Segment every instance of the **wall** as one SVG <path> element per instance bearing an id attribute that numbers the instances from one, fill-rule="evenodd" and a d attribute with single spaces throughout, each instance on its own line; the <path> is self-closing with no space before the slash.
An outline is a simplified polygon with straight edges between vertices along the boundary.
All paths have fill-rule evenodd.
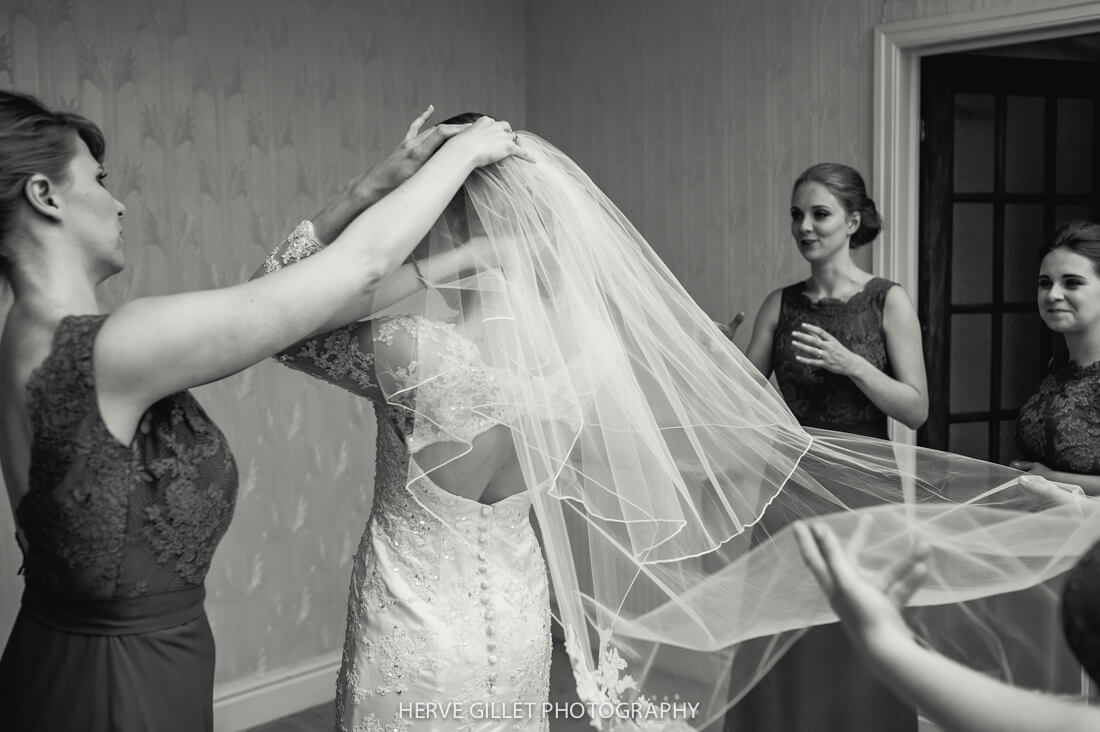
<path id="1" fill-rule="evenodd" d="M 756 309 L 768 290 L 804 276 L 806 269 L 786 233 L 789 184 L 810 163 L 830 158 L 871 170 L 871 39 L 875 24 L 995 7 L 1049 4 L 1041 0 L 696 0 L 688 4 L 666 0 L 397 0 L 258 0 L 177 2 L 16 0 L 0 12 L 0 84 L 37 93 L 50 103 L 77 109 L 103 124 L 109 141 L 110 184 L 127 205 L 127 270 L 105 289 L 104 300 L 228 284 L 244 278 L 285 231 L 397 142 L 411 117 L 430 101 L 443 113 L 461 109 L 488 110 L 540 134 L 572 155 L 626 212 L 714 318 Z M 241 466 L 241 496 L 236 518 L 213 563 L 208 606 L 218 639 L 218 683 L 260 676 L 340 648 L 349 560 L 365 519 L 373 476 L 373 426 L 370 410 L 338 392 L 266 363 L 223 382 L 197 391 L 200 399 L 229 435 Z M 11 628 L 21 584 L 9 510 L 2 506 L 0 521 L 0 642 Z"/>
<path id="2" fill-rule="evenodd" d="M 626 213 L 713 318 L 724 320 L 743 309 L 750 319 L 737 338 L 745 346 L 758 305 L 770 290 L 809 275 L 788 233 L 790 184 L 805 167 L 824 160 L 849 163 L 870 176 L 872 141 L 872 38 L 875 24 L 994 8 L 1052 5 L 1042 0 L 773 0 L 668 2 L 661 0 L 559 0 L 529 5 L 527 120 L 530 127 L 572 155 Z M 874 250 L 861 250 L 860 261 L 869 266 Z"/>
<path id="3" fill-rule="evenodd" d="M 75 109 L 102 124 L 108 140 L 109 185 L 126 206 L 128 269 L 104 287 L 103 298 L 109 308 L 126 298 L 231 284 L 245 278 L 291 227 L 399 142 L 412 118 L 431 101 L 442 115 L 468 109 L 490 110 L 522 127 L 525 104 L 525 4 L 503 0 L 381 2 L 270 0 L 143 2 L 136 0 L 22 0 L 0 12 L 0 85 L 34 93 L 50 104 Z M 240 498 L 233 525 L 215 557 L 208 581 L 208 609 L 218 643 L 217 683 L 258 676 L 341 648 L 350 560 L 368 512 L 373 478 L 373 416 L 368 406 L 274 364 L 266 363 L 195 393 L 226 432 L 241 466 Z M 0 518 L 0 644 L 10 631 L 22 586 L 9 509 L 5 500 Z"/>

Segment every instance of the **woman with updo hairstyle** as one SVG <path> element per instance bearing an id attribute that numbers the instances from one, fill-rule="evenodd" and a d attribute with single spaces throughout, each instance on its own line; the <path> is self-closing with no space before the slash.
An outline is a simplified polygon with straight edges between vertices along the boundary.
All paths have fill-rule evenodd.
<path id="1" fill-rule="evenodd" d="M 226 438 L 187 390 L 235 373 L 317 332 L 356 320 L 372 306 L 383 279 L 399 267 L 474 169 L 520 152 L 506 123 L 489 120 L 419 132 L 428 112 L 417 119 L 396 151 L 353 183 L 271 256 L 271 276 L 233 287 L 137 299 L 105 314 L 96 296 L 96 286 L 123 268 L 122 226 L 125 207 L 106 188 L 104 136 L 95 124 L 76 114 L 53 111 L 29 95 L 0 91 L 0 269 L 13 297 L 0 340 L 0 462 L 24 559 L 22 604 L 0 660 L 0 707 L 4 728 L 24 732 L 211 732 L 215 645 L 204 609 L 204 577 L 234 511 L 238 474 Z M 303 257 L 332 243 L 296 267 L 279 266 Z"/>
<path id="2" fill-rule="evenodd" d="M 767 379 L 774 373 L 784 400 L 803 426 L 886 439 L 889 416 L 915 429 L 925 422 L 928 407 L 927 386 L 919 322 L 911 300 L 900 285 L 860 269 L 850 251 L 873 241 L 882 229 L 882 220 L 858 170 L 838 163 L 819 163 L 802 172 L 793 185 L 790 210 L 792 239 L 810 266 L 809 278 L 769 293 L 758 313 L 746 356 Z M 728 716 L 728 730 L 782 730 L 786 732 L 904 732 L 918 729 L 915 714 L 863 668 L 837 624 L 810 629 Z M 843 497 L 855 507 L 861 496 Z"/>

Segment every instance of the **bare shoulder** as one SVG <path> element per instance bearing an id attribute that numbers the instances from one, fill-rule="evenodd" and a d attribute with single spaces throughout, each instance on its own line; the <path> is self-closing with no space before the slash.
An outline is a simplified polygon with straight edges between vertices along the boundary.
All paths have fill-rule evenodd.
<path id="1" fill-rule="evenodd" d="M 777 288 L 768 294 L 761 305 L 757 318 L 757 323 L 775 324 L 778 322 L 782 301 L 783 293 L 785 288 Z"/>
<path id="2" fill-rule="evenodd" d="M 884 305 L 884 314 L 889 317 L 891 315 L 899 317 L 907 317 L 911 315 L 915 317 L 915 309 L 911 298 L 906 290 L 900 285 L 895 283 L 887 289 Z"/>

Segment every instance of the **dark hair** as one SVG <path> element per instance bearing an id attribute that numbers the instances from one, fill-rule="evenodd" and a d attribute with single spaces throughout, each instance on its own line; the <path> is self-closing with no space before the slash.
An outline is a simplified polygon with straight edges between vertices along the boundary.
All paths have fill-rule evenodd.
<path id="1" fill-rule="evenodd" d="M 817 183 L 828 189 L 837 199 L 849 214 L 860 213 L 860 227 L 851 236 L 849 246 L 855 248 L 870 243 L 877 237 L 884 225 L 874 202 L 868 195 L 864 181 L 860 173 L 850 166 L 836 163 L 818 163 L 806 169 L 795 182 L 792 191 L 796 191 L 804 183 Z"/>
<path id="2" fill-rule="evenodd" d="M 464 222 L 464 227 L 460 235 L 468 238 L 470 234 L 467 219 L 468 212 L 466 207 L 467 201 L 465 186 L 460 187 L 445 209 L 444 215 L 450 215 L 459 221 Z M 443 120 L 440 124 L 448 125 L 455 124 L 471 124 L 486 116 L 480 113 L 470 112 L 464 112 Z"/>
<path id="3" fill-rule="evenodd" d="M 1050 252 L 1060 249 L 1066 249 L 1091 260 L 1095 272 L 1100 276 L 1100 224 L 1085 220 L 1075 220 L 1058 227 L 1048 241 L 1041 247 L 1039 257 L 1041 261 Z"/>
<path id="4" fill-rule="evenodd" d="M 94 158 L 99 162 L 103 161 L 106 146 L 103 134 L 95 124 L 79 114 L 51 110 L 33 96 L 17 92 L 0 90 L 0 273 L 5 272 L 11 263 L 2 246 L 9 231 L 27 181 L 32 175 L 43 174 L 55 180 L 66 180 L 68 165 L 76 153 L 74 135 L 85 142 Z"/>

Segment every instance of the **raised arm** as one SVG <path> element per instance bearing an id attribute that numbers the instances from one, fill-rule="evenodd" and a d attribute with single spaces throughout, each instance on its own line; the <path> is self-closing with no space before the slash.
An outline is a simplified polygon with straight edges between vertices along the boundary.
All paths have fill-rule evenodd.
<path id="1" fill-rule="evenodd" d="M 229 288 L 132 301 L 108 318 L 97 339 L 94 355 L 101 410 L 109 428 L 118 437 L 129 437 L 146 407 L 165 395 L 227 376 L 283 349 L 318 330 L 352 301 L 365 297 L 407 257 L 473 169 L 518 152 L 508 125 L 484 118 L 450 140 L 405 183 L 355 218 L 329 247 L 298 266 L 286 268 L 270 276 Z"/>

